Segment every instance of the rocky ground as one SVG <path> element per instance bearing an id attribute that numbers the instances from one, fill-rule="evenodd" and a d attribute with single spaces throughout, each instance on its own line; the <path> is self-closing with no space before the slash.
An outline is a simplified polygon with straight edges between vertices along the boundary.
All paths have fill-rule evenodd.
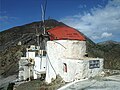
<path id="1" fill-rule="evenodd" d="M 44 81 L 39 80 L 41 79 L 29 81 L 18 81 L 17 76 L 18 75 L 11 75 L 13 76 L 9 76 L 5 78 L 4 77 L 0 77 L 0 90 L 57 90 L 58 88 L 63 86 L 64 84 L 65 86 L 65 83 L 60 76 L 57 76 L 57 79 L 53 80 L 52 81 L 50 84 L 48 84 Z"/>
<path id="2" fill-rule="evenodd" d="M 8 88 L 10 83 L 14 82 L 17 78 L 17 75 L 13 75 L 5 78 L 1 76 L 0 77 L 0 90 L 10 90 Z"/>

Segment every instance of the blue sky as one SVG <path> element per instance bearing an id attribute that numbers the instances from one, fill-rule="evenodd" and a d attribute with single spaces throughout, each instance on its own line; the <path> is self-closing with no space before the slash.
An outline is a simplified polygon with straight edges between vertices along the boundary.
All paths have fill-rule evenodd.
<path id="1" fill-rule="evenodd" d="M 48 1 L 47 5 L 46 18 L 50 17 L 59 21 L 61 21 L 70 26 L 75 28 L 79 30 L 86 35 L 91 39 L 96 42 L 99 42 L 107 40 L 113 40 L 120 41 L 120 0 L 46 0 Z M 13 27 L 22 25 L 33 22 L 42 20 L 41 19 L 41 6 L 42 0 L 0 0 L 0 31 L 2 31 Z"/>

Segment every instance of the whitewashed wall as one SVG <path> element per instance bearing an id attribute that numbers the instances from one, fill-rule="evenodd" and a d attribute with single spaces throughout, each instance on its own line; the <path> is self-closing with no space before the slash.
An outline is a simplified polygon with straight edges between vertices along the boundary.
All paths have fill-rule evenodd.
<path id="1" fill-rule="evenodd" d="M 34 62 L 35 60 L 34 71 L 34 79 L 36 79 L 40 77 L 40 74 L 45 73 L 46 69 L 46 57 L 43 56 L 42 59 L 42 61 L 40 57 L 35 57 Z"/>
<path id="2" fill-rule="evenodd" d="M 86 52 L 86 42 L 85 41 L 71 40 L 58 40 L 54 41 L 48 41 L 47 44 L 47 52 L 51 58 L 52 55 L 52 57 L 55 56 L 53 57 L 57 59 L 60 58 L 77 58 L 75 59 L 83 58 Z"/>
<path id="3" fill-rule="evenodd" d="M 31 64 L 35 65 L 30 67 L 31 71 L 31 76 L 35 78 L 34 79 L 40 78 L 41 74 L 44 73 L 45 73 L 46 69 L 46 57 L 43 56 L 41 61 L 41 58 L 39 56 L 35 57 L 35 51 L 33 52 L 26 52 L 26 57 L 21 57 L 21 60 L 19 62 L 19 80 L 22 81 L 20 80 L 26 80 L 29 76 L 29 70 L 28 66 L 25 66 L 29 63 L 27 59 L 31 59 L 29 58 L 33 59 L 33 63 Z M 23 79 L 22 78 L 23 76 Z"/>
<path id="4" fill-rule="evenodd" d="M 29 52 L 31 51 L 27 52 L 26 53 L 26 58 L 29 58 L 34 59 L 35 57 L 35 52 Z"/>
<path id="5" fill-rule="evenodd" d="M 54 78 L 55 79 L 58 74 L 62 77 L 64 81 L 69 82 L 70 82 L 76 79 L 87 78 L 97 75 L 102 70 L 103 66 L 103 59 L 95 58 L 85 58 L 84 56 L 86 52 L 86 43 L 85 41 L 69 40 L 58 40 L 54 41 L 48 41 L 47 44 L 47 63 L 46 70 L 47 68 L 46 73 L 46 82 L 50 83 L 52 78 Z M 100 66 L 101 64 L 100 68 L 90 69 L 89 68 L 89 60 L 100 60 Z M 67 73 L 63 71 L 63 63 L 66 63 L 67 65 L 67 71 L 68 69 Z"/>
<path id="6" fill-rule="evenodd" d="M 62 77 L 65 82 L 70 82 L 75 80 L 76 78 L 81 77 L 82 77 L 83 66 L 83 62 L 79 60 L 73 59 L 59 59 L 58 62 L 59 60 L 58 65 L 59 69 L 58 69 L 57 73 Z M 64 62 L 67 66 L 67 72 L 64 71 L 64 64 L 63 64 Z"/>
<path id="7" fill-rule="evenodd" d="M 73 59 L 60 59 L 56 61 L 55 60 L 53 64 L 52 64 L 53 68 L 51 68 L 51 66 L 52 65 L 48 64 L 48 68 L 49 68 L 46 73 L 46 82 L 50 83 L 52 78 L 53 78 L 55 79 L 58 74 L 62 77 L 65 82 L 70 82 L 76 80 L 88 78 L 93 77 L 100 74 L 102 72 L 103 68 L 103 59 L 97 58 L 88 58 L 86 59 L 81 60 Z M 100 68 L 96 68 L 90 69 L 89 66 L 89 61 L 92 60 L 100 60 Z M 67 72 L 64 71 L 64 66 L 63 68 L 64 64 L 62 63 L 66 63 L 67 67 Z M 54 70 L 53 69 L 54 67 L 55 71 L 54 73 Z M 57 72 L 56 73 L 55 75 L 55 72 Z M 50 61 L 52 62 L 52 60 Z"/>
<path id="8" fill-rule="evenodd" d="M 76 59 L 83 58 L 86 52 L 86 43 L 85 41 L 71 40 L 57 40 L 53 41 L 48 41 L 47 44 L 47 65 L 46 69 L 47 67 L 46 74 L 46 80 L 47 82 L 51 82 L 51 76 L 54 78 L 57 76 L 55 75 L 59 73 L 57 72 L 60 67 L 58 67 L 58 63 L 60 63 L 58 60 L 62 58 L 74 58 Z"/>

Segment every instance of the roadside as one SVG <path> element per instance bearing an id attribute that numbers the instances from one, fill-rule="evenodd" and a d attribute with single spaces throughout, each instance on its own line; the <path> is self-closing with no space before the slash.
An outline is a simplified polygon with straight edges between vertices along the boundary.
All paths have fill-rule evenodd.
<path id="1" fill-rule="evenodd" d="M 73 85 L 67 86 L 69 87 L 63 86 L 67 88 L 63 88 L 63 87 L 57 90 L 119 90 L 120 88 L 120 75 L 112 75 L 114 76 L 100 77 L 95 77 L 91 79 L 80 81 L 77 82 L 72 84 Z"/>

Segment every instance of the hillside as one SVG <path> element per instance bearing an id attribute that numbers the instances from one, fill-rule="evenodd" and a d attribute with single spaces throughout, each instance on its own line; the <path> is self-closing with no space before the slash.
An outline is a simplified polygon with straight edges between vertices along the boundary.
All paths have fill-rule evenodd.
<path id="1" fill-rule="evenodd" d="M 22 45 L 25 45 L 36 44 L 36 34 L 35 36 L 36 32 L 36 28 L 38 32 L 39 33 L 43 32 L 42 26 L 42 22 L 41 21 L 39 22 L 35 22 L 28 24 L 22 26 L 14 27 L 10 29 L 0 32 L 0 50 L 6 49 L 6 48 L 10 46 L 13 46 L 18 45 L 16 44 L 20 41 L 22 41 Z M 66 25 L 61 22 L 56 21 L 56 20 L 51 19 L 46 21 L 45 22 L 46 29 L 48 29 L 52 28 L 56 26 L 62 25 Z"/>
<path id="2" fill-rule="evenodd" d="M 97 45 L 99 48 L 100 49 L 104 52 L 103 57 L 105 60 L 105 68 L 116 69 L 120 69 L 120 43 L 115 41 L 105 41 L 107 42 L 98 43 Z"/>
<path id="3" fill-rule="evenodd" d="M 42 31 L 42 23 L 41 21 L 39 22 L 35 22 L 28 24 L 22 26 L 14 27 L 10 29 L 0 32 L 0 74 L 5 75 L 3 76 L 7 76 L 11 74 L 18 72 L 18 62 L 20 58 L 23 54 L 25 50 L 25 48 L 29 45 L 35 45 L 37 44 L 36 39 L 36 28 L 39 33 L 42 33 L 43 29 Z M 66 25 L 61 22 L 56 21 L 56 20 L 51 19 L 46 21 L 45 22 L 46 30 L 52 28 L 56 26 L 64 25 Z M 23 44 L 19 46 L 18 43 L 20 42 Z"/>
<path id="4" fill-rule="evenodd" d="M 24 52 L 23 52 L 27 46 L 27 45 L 36 44 L 37 44 L 36 39 L 36 28 L 37 28 L 39 33 L 41 33 L 43 31 L 42 28 L 42 23 L 41 21 L 39 22 L 35 22 L 21 26 L 16 27 L 0 32 L 0 74 L 1 74 L 5 76 L 9 76 L 7 75 L 13 74 L 17 72 L 18 72 L 18 62 L 21 56 L 22 56 Z M 104 43 L 100 43 L 96 44 L 92 41 L 86 36 L 85 36 L 87 40 L 87 50 L 88 56 L 93 57 L 100 57 L 105 59 L 105 63 L 104 67 L 106 68 L 115 69 L 120 69 L 120 44 L 115 42 L 106 44 L 104 41 Z M 46 30 L 47 30 L 56 26 L 65 25 L 64 23 L 56 21 L 57 20 L 50 19 L 45 21 Z M 18 44 L 21 40 L 22 45 L 18 45 Z"/>

